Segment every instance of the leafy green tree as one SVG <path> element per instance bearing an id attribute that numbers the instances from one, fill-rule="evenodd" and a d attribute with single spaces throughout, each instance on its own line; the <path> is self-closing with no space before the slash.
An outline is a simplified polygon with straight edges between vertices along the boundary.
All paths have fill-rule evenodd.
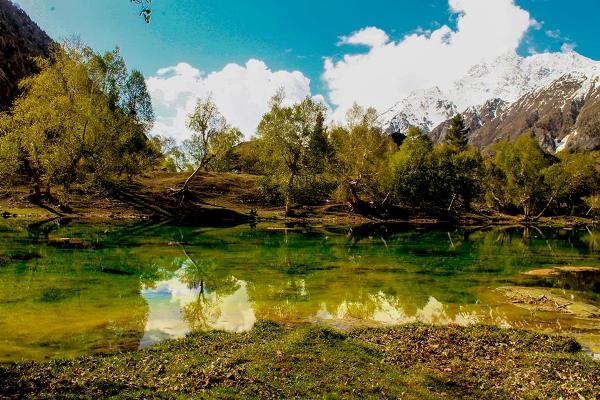
<path id="1" fill-rule="evenodd" d="M 575 152 L 561 151 L 558 155 L 558 162 L 550 166 L 543 170 L 544 180 L 549 187 L 551 194 L 550 198 L 548 202 L 548 206 L 553 202 L 559 204 L 565 204 L 569 206 L 571 214 L 574 214 L 576 207 L 584 205 L 583 198 L 591 195 L 600 189 L 600 160 L 597 153 Z"/>
<path id="2" fill-rule="evenodd" d="M 158 153 L 148 140 L 146 134 L 152 122 L 127 113 L 119 106 L 125 91 L 124 84 L 128 73 L 117 50 L 100 56 L 78 42 L 54 46 L 50 59 L 37 59 L 39 74 L 26 79 L 21 83 L 24 93 L 15 103 L 10 113 L 2 116 L 3 134 L 0 145 L 2 164 L 14 166 L 4 173 L 25 173 L 31 180 L 35 198 L 40 198 L 43 187 L 48 195 L 52 184 L 62 184 L 68 189 L 75 182 L 99 183 L 103 184 L 117 180 L 122 174 L 130 177 L 144 169 L 156 160 Z"/>
<path id="3" fill-rule="evenodd" d="M 317 113 L 314 127 L 309 137 L 308 148 L 306 159 L 307 168 L 314 174 L 322 174 L 328 166 L 328 163 L 323 161 L 329 161 L 333 157 L 334 151 L 329 139 L 327 127 L 325 125 L 325 115 L 323 111 Z"/>
<path id="4" fill-rule="evenodd" d="M 195 165 L 198 170 L 203 170 L 212 169 L 223 169 L 226 156 L 232 149 L 236 145 L 240 142 L 243 137 L 239 129 L 231 127 L 219 111 L 211 95 L 205 98 L 198 98 L 194 111 L 188 117 L 188 126 L 193 132 L 192 136 L 183 142 L 183 148 L 189 160 Z"/>
<path id="5" fill-rule="evenodd" d="M 195 168 L 194 172 L 188 177 L 179 193 L 183 195 L 181 201 L 185 198 L 185 194 L 189 189 L 189 185 L 198 174 L 203 170 L 208 170 L 212 162 L 216 169 L 222 167 L 226 157 L 237 143 L 241 140 L 242 136 L 239 130 L 228 125 L 226 120 L 219 111 L 211 95 L 204 98 L 198 97 L 194 111 L 188 115 L 188 120 L 187 125 L 193 132 L 190 138 L 185 140 L 182 144 L 183 150 L 187 159 Z"/>
<path id="6" fill-rule="evenodd" d="M 487 183 L 487 198 L 492 204 L 501 209 L 518 208 L 526 218 L 530 218 L 536 210 L 545 203 L 548 190 L 542 171 L 549 166 L 550 162 L 534 138 L 528 134 L 520 135 L 514 144 L 507 141 L 499 142 L 494 148 L 496 153 L 488 166 Z"/>
<path id="7" fill-rule="evenodd" d="M 446 136 L 446 142 L 451 145 L 456 147 L 461 150 L 465 150 L 469 141 L 467 137 L 469 129 L 465 127 L 464 120 L 461 114 L 456 114 L 451 120 Z"/>
<path id="8" fill-rule="evenodd" d="M 337 179 L 340 193 L 352 210 L 359 211 L 365 207 L 365 201 L 361 196 L 367 195 L 370 199 L 384 202 L 388 196 L 381 190 L 386 187 L 383 182 L 386 176 L 387 158 L 397 148 L 390 137 L 384 133 L 378 123 L 378 114 L 374 108 L 364 108 L 355 103 L 347 112 L 345 125 L 337 126 L 332 129 L 331 137 L 335 159 L 333 169 Z"/>
<path id="9" fill-rule="evenodd" d="M 442 207 L 447 207 L 448 211 L 456 206 L 457 201 L 460 201 L 465 210 L 470 210 L 473 200 L 482 194 L 482 179 L 484 175 L 483 158 L 480 151 L 475 148 L 460 150 L 457 146 L 444 144 L 435 148 L 432 154 L 432 174 L 434 177 L 431 189 L 433 203 L 437 206 Z"/>
<path id="10" fill-rule="evenodd" d="M 316 165 L 326 162 L 326 155 L 318 151 L 324 147 L 320 141 L 324 139 L 325 135 L 323 123 L 326 110 L 324 105 L 315 101 L 308 97 L 301 102 L 290 106 L 283 105 L 284 93 L 280 91 L 271 99 L 270 109 L 263 117 L 258 126 L 257 132 L 262 160 L 273 177 L 278 181 L 285 195 L 285 208 L 286 216 L 290 214 L 298 177 L 308 172 Z"/>
<path id="11" fill-rule="evenodd" d="M 185 155 L 175 138 L 171 137 L 164 137 L 159 135 L 151 136 L 151 140 L 156 148 L 158 148 L 162 157 L 158 167 L 163 170 L 170 172 L 182 172 L 188 170 L 189 162 L 188 164 Z"/>
<path id="12" fill-rule="evenodd" d="M 221 114 L 211 95 L 205 98 L 198 97 L 194 111 L 188 117 L 187 125 L 193 132 L 191 137 L 183 142 L 183 146 L 190 160 L 196 165 L 198 169 L 205 169 L 214 155 L 211 151 L 211 140 L 222 132 L 227 128 L 227 123 L 225 119 Z"/>
<path id="13" fill-rule="evenodd" d="M 135 119 L 139 122 L 145 125 L 144 129 L 149 130 L 152 128 L 155 118 L 150 95 L 148 91 L 145 79 L 142 73 L 137 70 L 133 70 L 125 82 L 124 87 L 124 92 L 122 96 L 122 108 L 127 115 Z"/>
<path id="14" fill-rule="evenodd" d="M 590 213 L 594 212 L 598 213 L 600 210 L 600 195 L 597 191 L 596 193 L 592 195 L 585 198 L 584 199 L 585 203 L 589 208 L 586 214 L 586 215 L 590 215 Z"/>
<path id="15" fill-rule="evenodd" d="M 411 127 L 408 131 L 405 139 L 400 147 L 399 151 L 392 155 L 390 162 L 391 168 L 391 188 L 393 195 L 394 201 L 400 204 L 406 204 L 415 207 L 429 203 L 433 197 L 432 188 L 435 182 L 434 166 L 432 160 L 433 144 L 431 140 L 423 131 L 416 127 Z"/>
<path id="16" fill-rule="evenodd" d="M 226 126 L 219 134 L 212 137 L 209 143 L 210 152 L 214 155 L 209 162 L 207 168 L 212 171 L 225 172 L 231 170 L 232 166 L 231 162 L 232 152 L 235 146 L 241 142 L 243 138 L 242 132 L 237 128 Z"/>

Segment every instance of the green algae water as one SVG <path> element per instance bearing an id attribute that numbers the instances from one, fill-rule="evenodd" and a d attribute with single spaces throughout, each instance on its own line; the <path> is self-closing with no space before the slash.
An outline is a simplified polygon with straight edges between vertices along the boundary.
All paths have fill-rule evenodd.
<path id="1" fill-rule="evenodd" d="M 592 353 L 600 353 L 600 293 L 597 273 L 581 277 L 531 276 L 523 274 L 529 270 L 570 266 L 600 267 L 600 232 L 587 228 L 565 230 L 508 228 L 492 228 L 480 230 L 399 226 L 321 227 L 268 225 L 209 228 L 177 227 L 150 223 L 126 224 L 90 224 L 58 220 L 41 223 L 7 220 L 0 223 L 0 362 L 68 357 L 138 349 L 197 330 L 216 329 L 238 332 L 250 329 L 257 320 L 266 319 L 285 324 L 319 323 L 342 327 L 392 325 L 418 321 L 436 324 L 470 324 L 483 323 L 573 335 Z M 524 300 L 505 295 L 513 287 L 536 292 Z"/>

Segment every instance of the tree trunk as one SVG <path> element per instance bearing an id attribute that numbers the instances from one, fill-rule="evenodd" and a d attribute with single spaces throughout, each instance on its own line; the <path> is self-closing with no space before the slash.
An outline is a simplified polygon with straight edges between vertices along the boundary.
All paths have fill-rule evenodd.
<path id="1" fill-rule="evenodd" d="M 455 194 L 457 193 L 454 193 L 450 203 L 447 209 L 447 211 L 450 211 L 451 210 L 453 206 L 457 195 Z"/>
<path id="2" fill-rule="evenodd" d="M 199 174 L 202 168 L 200 165 L 186 180 L 184 183 L 183 187 L 179 190 L 179 193 L 181 193 L 184 195 L 189 189 L 189 185 L 192 180 Z M 183 202 L 183 198 L 182 196 L 182 200 Z"/>
<path id="3" fill-rule="evenodd" d="M 534 217 L 534 220 L 538 220 L 545 212 L 550 205 L 553 200 L 554 200 L 554 196 L 551 196 L 549 200 L 545 206 L 541 211 L 539 214 Z"/>
<path id="4" fill-rule="evenodd" d="M 34 198 L 37 200 L 41 199 L 41 192 L 39 179 L 37 176 L 33 176 L 32 181 L 33 179 L 33 183 L 32 185 Z"/>
<path id="5" fill-rule="evenodd" d="M 356 182 L 348 182 L 346 185 L 346 189 L 349 205 L 353 212 L 360 212 L 363 208 L 364 203 L 356 191 Z"/>
<path id="6" fill-rule="evenodd" d="M 292 196 L 293 186 L 294 188 L 295 175 L 296 174 L 292 173 L 288 181 L 288 185 L 285 202 L 285 216 L 287 217 L 291 216 L 292 212 L 291 208 Z"/>
<path id="7" fill-rule="evenodd" d="M 525 220 L 528 220 L 530 216 L 530 211 L 529 200 L 525 200 L 523 203 L 523 208 L 524 216 Z"/>

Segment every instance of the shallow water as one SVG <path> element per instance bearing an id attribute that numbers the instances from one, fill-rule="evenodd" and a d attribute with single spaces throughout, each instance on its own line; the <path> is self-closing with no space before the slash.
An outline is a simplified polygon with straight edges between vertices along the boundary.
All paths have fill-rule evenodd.
<path id="1" fill-rule="evenodd" d="M 600 318 L 549 311 L 534 311 L 508 301 L 496 287 L 519 285 L 553 287 L 555 292 L 574 300 L 600 307 L 599 287 L 595 282 L 525 276 L 523 271 L 560 266 L 600 266 L 600 232 L 587 230 L 490 229 L 483 231 L 450 228 L 420 229 L 403 226 L 373 226 L 350 228 L 320 227 L 242 226 L 226 228 L 193 228 L 143 223 L 132 225 L 85 224 L 65 221 L 34 224 L 9 219 L 0 224 L 0 361 L 62 357 L 140 348 L 199 329 L 221 329 L 236 332 L 249 330 L 257 319 L 269 319 L 284 323 L 323 323 L 345 328 L 361 325 L 375 326 L 413 322 L 470 324 L 479 322 L 574 335 L 591 351 L 600 352 Z"/>

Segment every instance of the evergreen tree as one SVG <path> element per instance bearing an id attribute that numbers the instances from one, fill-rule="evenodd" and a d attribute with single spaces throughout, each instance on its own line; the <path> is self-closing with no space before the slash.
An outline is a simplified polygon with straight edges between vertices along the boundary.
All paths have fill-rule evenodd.
<path id="1" fill-rule="evenodd" d="M 468 141 L 467 135 L 469 131 L 469 129 L 465 127 L 464 120 L 461 114 L 457 114 L 452 118 L 451 123 L 446 135 L 446 142 L 462 150 L 466 149 Z"/>

